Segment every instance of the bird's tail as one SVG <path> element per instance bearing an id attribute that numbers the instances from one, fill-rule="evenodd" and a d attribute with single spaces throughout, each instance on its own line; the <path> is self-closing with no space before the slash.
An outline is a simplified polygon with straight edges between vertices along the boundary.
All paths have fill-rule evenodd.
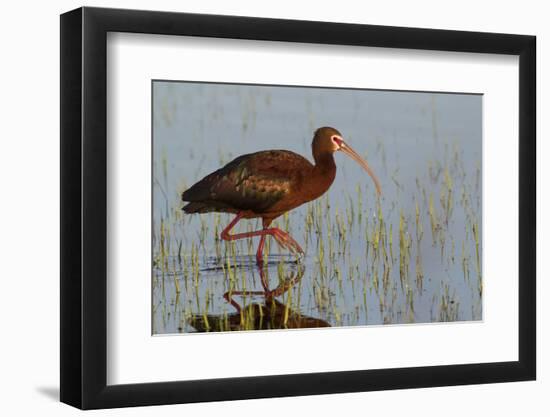
<path id="1" fill-rule="evenodd" d="M 186 213 L 190 214 L 197 213 L 206 213 L 212 211 L 211 207 L 203 203 L 197 202 L 192 202 L 187 204 L 181 209 Z"/>

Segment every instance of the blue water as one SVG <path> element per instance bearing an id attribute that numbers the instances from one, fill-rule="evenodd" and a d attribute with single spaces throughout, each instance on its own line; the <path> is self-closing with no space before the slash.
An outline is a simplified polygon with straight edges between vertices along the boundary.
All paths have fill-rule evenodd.
<path id="1" fill-rule="evenodd" d="M 216 253 L 216 232 L 232 219 L 226 214 L 182 215 L 180 195 L 190 185 L 239 155 L 264 149 L 289 149 L 311 159 L 311 141 L 314 130 L 321 126 L 333 126 L 341 132 L 348 143 L 366 158 L 381 182 L 383 194 L 379 204 L 387 235 L 385 247 L 388 254 L 391 227 L 392 255 L 388 255 L 386 275 L 381 257 L 374 258 L 371 237 L 379 221 L 374 185 L 368 175 L 353 161 L 342 154 L 336 154 L 337 178 L 328 193 L 312 205 L 320 212 L 321 234 L 306 231 L 307 204 L 298 208 L 278 220 L 278 226 L 286 227 L 306 251 L 300 281 L 277 299 L 291 307 L 293 312 L 322 320 L 333 326 L 482 320 L 482 278 L 479 274 L 474 231 L 476 227 L 481 240 L 482 96 L 478 95 L 218 84 L 156 81 L 153 87 L 153 258 L 159 259 L 162 221 L 169 271 L 155 263 L 153 271 L 153 333 L 193 332 L 197 329 L 190 324 L 194 315 L 223 316 L 235 313 L 237 308 L 222 297 L 229 288 L 227 269 L 218 267 L 228 261 Z M 236 289 L 261 290 L 259 274 L 254 262 L 257 240 L 250 247 L 247 241 L 237 244 Z M 272 243 L 269 271 L 271 287 L 276 287 L 280 276 L 292 275 L 295 268 L 288 257 Z M 403 228 L 408 262 L 404 271 L 400 266 L 400 223 Z M 193 245 L 198 247 L 198 276 L 183 266 L 193 256 Z M 260 226 L 255 220 L 244 221 L 236 231 L 254 230 Z M 239 304 L 263 303 L 261 295 L 238 298 Z M 332 244 L 337 257 L 320 259 L 319 244 L 327 254 Z M 345 239 L 337 235 L 337 222 L 347 227 Z"/>

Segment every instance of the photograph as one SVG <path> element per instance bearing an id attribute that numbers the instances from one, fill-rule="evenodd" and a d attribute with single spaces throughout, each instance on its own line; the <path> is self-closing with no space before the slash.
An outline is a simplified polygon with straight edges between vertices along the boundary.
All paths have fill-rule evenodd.
<path id="1" fill-rule="evenodd" d="M 121 417 L 249 417 L 370 415 L 415 417 L 538 416 L 549 414 L 550 360 L 543 359 L 550 346 L 549 264 L 544 261 L 550 246 L 550 172 L 549 117 L 541 117 L 541 100 L 550 108 L 550 26 L 543 2 L 465 1 L 453 7 L 436 0 L 377 2 L 342 1 L 334 2 L 192 0 L 188 1 L 106 0 L 47 2 L 5 2 L 2 26 L 3 78 L 2 220 L 2 392 L 0 416 L 70 416 Z"/>
<path id="2" fill-rule="evenodd" d="M 152 216 L 151 223 L 152 275 L 152 335 L 234 331 L 310 329 L 314 328 L 469 322 L 483 320 L 482 127 L 483 95 L 464 92 L 403 91 L 305 86 L 244 84 L 156 79 L 152 81 Z"/>

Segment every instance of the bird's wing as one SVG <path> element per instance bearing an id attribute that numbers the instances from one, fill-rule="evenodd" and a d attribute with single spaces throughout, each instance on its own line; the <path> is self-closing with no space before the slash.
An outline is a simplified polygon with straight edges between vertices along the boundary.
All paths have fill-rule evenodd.
<path id="1" fill-rule="evenodd" d="M 199 201 L 214 204 L 219 204 L 239 210 L 249 210 L 259 213 L 266 211 L 291 191 L 293 183 L 297 180 L 297 173 L 303 164 L 311 164 L 304 158 L 292 152 L 286 151 L 265 151 L 252 154 L 244 155 L 232 161 L 222 168 L 209 175 L 191 187 L 182 197 L 184 201 Z"/>

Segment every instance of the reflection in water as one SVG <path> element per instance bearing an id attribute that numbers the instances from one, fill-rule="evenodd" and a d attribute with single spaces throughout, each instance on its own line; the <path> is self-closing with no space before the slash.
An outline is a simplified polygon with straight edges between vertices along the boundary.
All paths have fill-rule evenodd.
<path id="1" fill-rule="evenodd" d="M 322 319 L 308 316 L 290 308 L 290 296 L 285 304 L 275 299 L 281 296 L 295 286 L 303 277 L 305 270 L 305 266 L 299 264 L 290 270 L 290 274 L 279 280 L 278 286 L 270 290 L 268 271 L 267 267 L 258 267 L 263 291 L 233 291 L 224 293 L 224 299 L 236 309 L 234 313 L 220 315 L 204 314 L 194 314 L 189 318 L 188 323 L 199 332 L 282 329 L 330 327 L 329 323 Z M 245 297 L 262 297 L 262 302 L 254 302 L 243 306 L 236 300 Z"/>

